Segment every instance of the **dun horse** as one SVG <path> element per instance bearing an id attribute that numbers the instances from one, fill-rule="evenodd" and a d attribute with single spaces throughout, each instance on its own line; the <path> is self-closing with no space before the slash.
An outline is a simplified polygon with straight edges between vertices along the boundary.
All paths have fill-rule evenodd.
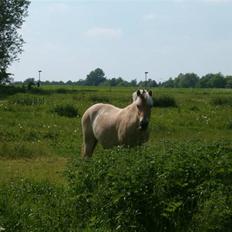
<path id="1" fill-rule="evenodd" d="M 96 104 L 87 109 L 82 118 L 83 146 L 83 157 L 89 157 L 92 155 L 97 142 L 101 144 L 105 148 L 110 148 L 114 146 L 119 145 L 134 146 L 139 145 L 147 141 L 149 136 L 148 131 L 148 125 L 153 104 L 152 97 L 152 91 L 140 90 L 133 93 L 132 97 L 133 101 L 131 104 L 126 107 L 121 109 L 109 104 L 101 104 L 103 103 Z"/>

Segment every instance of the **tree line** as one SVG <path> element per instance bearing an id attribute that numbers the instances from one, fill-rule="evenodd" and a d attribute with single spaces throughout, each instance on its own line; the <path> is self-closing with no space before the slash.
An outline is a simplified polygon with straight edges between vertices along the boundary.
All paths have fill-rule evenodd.
<path id="1" fill-rule="evenodd" d="M 139 82 L 135 79 L 128 81 L 121 77 L 115 78 L 107 78 L 103 70 L 98 68 L 88 74 L 85 79 L 81 79 L 77 81 L 72 81 L 70 80 L 66 82 L 60 81 L 41 81 L 40 83 L 36 82 L 34 78 L 29 78 L 22 82 L 15 82 L 16 84 L 20 84 L 27 85 L 29 89 L 35 86 L 39 86 L 39 84 L 46 85 L 68 85 L 91 86 L 122 86 L 129 87 L 127 86 L 148 87 L 146 88 L 153 87 L 158 87 L 179 88 L 232 88 L 232 76 L 224 76 L 223 74 L 219 73 L 214 74 L 210 73 L 205 75 L 201 77 L 194 73 L 185 73 L 187 74 L 180 73 L 176 78 L 170 78 L 166 81 L 162 82 L 156 82 L 155 80 L 149 79 L 146 81 L 139 81 Z"/>

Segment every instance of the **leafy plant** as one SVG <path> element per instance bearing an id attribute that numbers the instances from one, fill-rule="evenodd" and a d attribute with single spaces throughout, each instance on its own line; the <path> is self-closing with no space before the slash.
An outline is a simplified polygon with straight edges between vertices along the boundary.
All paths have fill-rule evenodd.
<path id="1" fill-rule="evenodd" d="M 157 97 L 153 98 L 153 106 L 156 107 L 177 107 L 177 104 L 175 98 L 170 96 L 159 96 L 161 97 Z"/>
<path id="2" fill-rule="evenodd" d="M 18 95 L 13 96 L 9 99 L 9 103 L 12 104 L 26 105 L 27 106 L 40 105 L 45 104 L 45 100 L 44 97 L 30 95 L 24 94 L 20 94 Z"/>
<path id="3" fill-rule="evenodd" d="M 78 109 L 71 105 L 67 104 L 68 105 L 58 105 L 54 107 L 53 112 L 57 113 L 59 116 L 63 116 L 70 117 L 70 118 L 79 116 Z"/>
<path id="4" fill-rule="evenodd" d="M 220 96 L 212 98 L 211 102 L 213 105 L 220 106 L 232 106 L 232 97 L 226 96 Z"/>

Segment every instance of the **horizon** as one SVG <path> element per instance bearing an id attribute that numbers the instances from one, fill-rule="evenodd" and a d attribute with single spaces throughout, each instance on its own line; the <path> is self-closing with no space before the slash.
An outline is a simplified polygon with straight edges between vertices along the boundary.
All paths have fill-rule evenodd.
<path id="1" fill-rule="evenodd" d="M 32 0 L 28 11 L 29 15 L 26 19 L 20 32 L 25 41 L 24 52 L 19 56 L 20 62 L 14 62 L 8 71 L 14 74 L 14 81 L 23 81 L 28 78 L 38 79 L 38 70 L 42 70 L 41 81 L 77 81 L 85 78 L 93 70 L 99 67 L 104 71 L 107 79 L 122 77 L 125 80 L 130 81 L 136 78 L 137 82 L 144 80 L 144 73 L 148 71 L 148 79 L 152 79 L 159 83 L 175 77 L 181 73 L 196 73 L 199 77 L 209 73 L 221 73 L 226 76 L 232 74 L 231 60 L 232 48 L 232 30 L 232 17 L 231 13 L 232 1 L 228 0 L 194 0 L 140 1 L 53 1 L 44 1 Z"/>

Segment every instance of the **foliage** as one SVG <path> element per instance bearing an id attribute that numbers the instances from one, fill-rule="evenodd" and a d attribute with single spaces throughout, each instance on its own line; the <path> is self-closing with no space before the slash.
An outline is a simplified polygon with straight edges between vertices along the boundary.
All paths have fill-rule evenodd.
<path id="1" fill-rule="evenodd" d="M 90 100 L 95 103 L 109 103 L 110 101 L 110 99 L 106 96 L 99 96 L 93 95 L 95 96 L 90 96 Z"/>
<path id="2" fill-rule="evenodd" d="M 196 74 L 192 73 L 188 73 L 184 74 L 180 73 L 177 78 L 175 78 L 174 82 L 174 86 L 184 88 L 192 88 L 197 87 L 198 81 L 199 81 L 199 77 Z"/>
<path id="3" fill-rule="evenodd" d="M 177 107 L 177 104 L 175 98 L 170 96 L 160 96 L 158 97 L 154 97 L 153 100 L 153 106 L 156 107 Z"/>
<path id="4" fill-rule="evenodd" d="M 18 34 L 18 29 L 20 29 L 24 21 L 24 19 L 27 15 L 27 10 L 30 2 L 27 0 L 0 0 L 0 13 L 1 11 L 0 18 L 0 83 L 8 82 L 10 75 L 6 71 L 9 65 L 15 60 L 17 60 L 18 54 L 22 52 L 22 46 L 24 42 L 21 35 Z"/>
<path id="5" fill-rule="evenodd" d="M 12 104 L 17 104 L 24 105 L 28 106 L 39 105 L 45 104 L 45 98 L 40 96 L 28 95 L 18 94 L 14 96 L 13 96 L 9 99 L 9 103 Z"/>
<path id="6" fill-rule="evenodd" d="M 68 204 L 66 192 L 63 189 L 46 182 L 39 183 L 31 182 L 24 180 L 19 180 L 0 187 L 0 228 L 2 228 L 6 231 L 12 232 L 27 231 L 67 231 L 67 228 L 71 225 L 72 219 L 71 217 L 73 213 L 71 213 L 72 207 Z"/>
<path id="7" fill-rule="evenodd" d="M 232 225 L 232 199 L 231 195 L 232 187 L 232 148 L 230 144 L 222 143 L 205 144 L 201 142 L 172 143 L 165 140 L 162 151 L 157 146 L 139 147 L 134 149 L 120 148 L 98 152 L 91 160 L 73 159 L 66 171 L 68 182 L 67 186 L 59 186 L 46 182 L 38 182 L 18 179 L 0 186 L 0 227 L 8 231 L 131 231 L 169 231 L 173 232 L 190 231 L 206 231 L 229 232 Z"/>
<path id="8" fill-rule="evenodd" d="M 124 107 L 131 103 L 131 94 L 136 88 L 110 87 L 63 86 L 59 85 L 28 89 L 10 86 L 0 86 L 0 231 L 3 227 L 7 231 L 97 231 L 101 232 L 116 231 L 189 231 L 230 231 L 232 226 L 231 172 L 232 160 L 232 124 L 231 109 L 230 105 L 232 93 L 230 89 L 184 89 L 158 88 L 152 89 L 154 100 L 168 96 L 176 102 L 177 107 L 162 107 L 159 99 L 160 107 L 153 107 L 149 126 L 150 132 L 150 140 L 142 147 L 132 149 L 126 148 L 115 148 L 111 150 L 103 150 L 101 146 L 96 146 L 96 152 L 90 160 L 79 159 L 82 144 L 81 123 L 80 117 L 61 117 L 53 111 L 55 106 L 64 106 L 69 105 L 76 109 L 81 116 L 89 106 L 100 101 L 107 101 L 119 107 Z M 62 173 L 68 160 L 70 164 L 67 168 L 65 179 Z"/>
<path id="9" fill-rule="evenodd" d="M 194 73 L 184 73 L 186 74 L 180 73 L 176 78 L 170 78 L 166 81 L 161 82 L 157 83 L 156 80 L 150 78 L 146 81 L 138 81 L 135 79 L 128 81 L 121 77 L 106 78 L 103 69 L 98 68 L 90 72 L 85 79 L 81 79 L 77 81 L 73 81 L 69 80 L 67 82 L 59 81 L 41 81 L 42 85 L 71 86 L 100 86 L 121 87 L 125 87 L 148 88 L 160 87 L 171 88 L 232 88 L 232 76 L 225 76 L 220 73 L 214 73 L 216 74 L 210 73 L 205 75 L 201 77 Z M 14 82 L 17 84 L 23 84 L 23 82 Z"/>
<path id="10" fill-rule="evenodd" d="M 217 106 L 224 106 L 222 105 L 227 106 L 232 106 L 232 97 L 230 96 L 231 97 L 225 96 L 220 96 L 212 98 L 212 102 L 211 100 L 212 104 L 213 104 Z"/>
<path id="11" fill-rule="evenodd" d="M 197 88 L 195 87 L 204 88 L 231 88 L 231 82 L 232 84 L 231 77 L 229 76 L 224 76 L 220 73 L 213 74 L 211 73 L 204 75 L 206 76 L 199 77 L 195 74 L 193 73 L 188 73 L 184 74 L 180 73 L 177 77 L 173 79 L 171 77 L 170 79 L 160 84 L 164 87 L 185 88 Z"/>
<path id="12" fill-rule="evenodd" d="M 221 231 L 227 231 L 232 225 L 231 217 L 232 215 L 232 199 L 230 195 L 231 187 L 231 183 L 232 147 L 225 148 L 225 144 L 204 145 L 199 143 L 176 144 L 166 143 L 164 152 L 157 152 L 157 148 L 139 148 L 132 150 L 118 148 L 110 151 L 102 152 L 91 159 L 87 161 L 77 160 L 73 163 L 68 171 L 69 180 L 76 208 L 76 217 L 80 222 L 79 226 L 81 231 L 89 227 L 93 230 L 101 231 L 101 228 L 107 228 L 108 231 L 195 231 L 196 227 L 202 228 L 206 231 L 214 230 Z M 210 214 L 211 207 L 217 204 L 219 208 L 215 208 L 214 213 Z M 217 223 L 214 221 L 217 214 Z M 219 205 L 221 201 L 223 205 Z"/>
<path id="13" fill-rule="evenodd" d="M 199 86 L 205 88 L 224 88 L 226 84 L 226 81 L 224 77 L 221 73 L 217 73 L 219 74 L 208 74 L 202 77 L 199 83 Z"/>
<path id="14" fill-rule="evenodd" d="M 70 117 L 70 118 L 79 116 L 78 109 L 71 105 L 67 104 L 68 105 L 58 105 L 54 107 L 53 112 L 57 113 L 59 116 L 63 116 Z"/>
<path id="15" fill-rule="evenodd" d="M 97 86 L 99 85 L 106 80 L 105 75 L 105 74 L 102 69 L 98 68 L 96 69 L 93 71 L 92 71 L 87 75 L 85 83 L 87 85 Z"/>

